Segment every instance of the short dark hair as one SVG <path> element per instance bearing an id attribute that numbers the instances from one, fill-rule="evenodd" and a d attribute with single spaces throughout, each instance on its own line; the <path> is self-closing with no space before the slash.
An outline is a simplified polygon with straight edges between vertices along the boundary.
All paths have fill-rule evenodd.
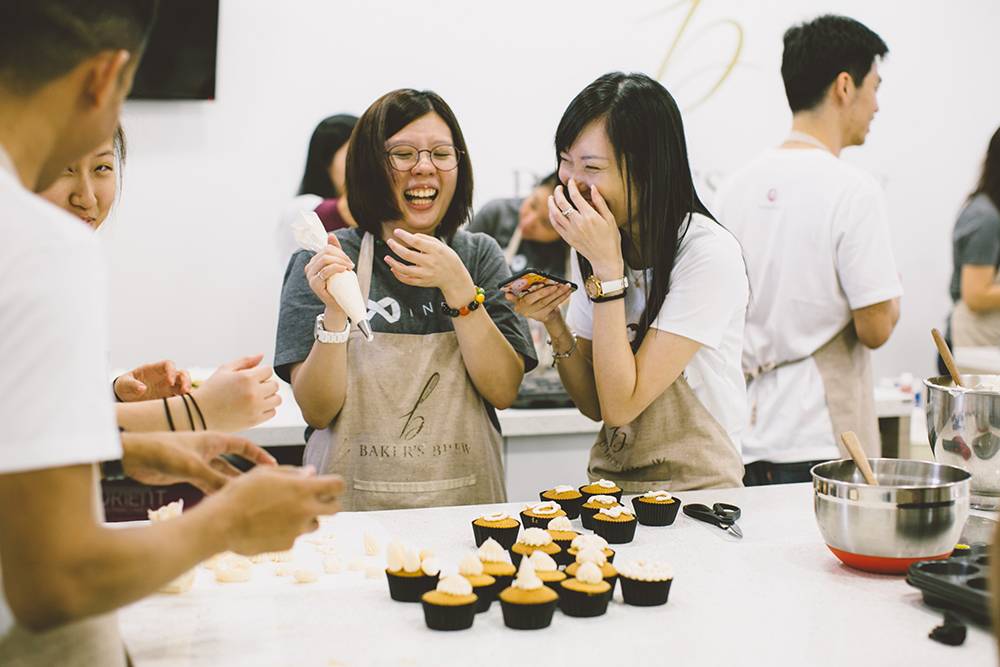
<path id="1" fill-rule="evenodd" d="M 298 195 L 313 194 L 326 199 L 336 198 L 342 195 L 336 188 L 330 177 L 329 168 L 334 155 L 350 138 L 352 131 L 358 120 L 356 116 L 348 114 L 338 114 L 324 119 L 314 129 L 309 144 L 306 163 Z"/>
<path id="2" fill-rule="evenodd" d="M 106 50 L 128 50 L 136 60 L 141 54 L 156 14 L 158 0 L 3 0 L 0 4 L 0 85 L 15 94 L 28 95 L 44 85 L 64 75 L 89 57 Z"/>
<path id="3" fill-rule="evenodd" d="M 876 57 L 884 57 L 888 52 L 888 47 L 880 36 L 856 20 L 844 16 L 824 15 L 809 22 L 791 27 L 784 34 L 784 48 L 781 71 L 788 102 L 793 113 L 815 108 L 822 102 L 830 86 L 841 72 L 848 72 L 856 86 L 860 86 L 865 77 L 871 69 Z"/>
<path id="4" fill-rule="evenodd" d="M 554 171 L 542 178 L 536 183 L 535 187 L 545 187 L 554 189 L 559 183 L 558 176 L 558 171 Z"/>
<path id="5" fill-rule="evenodd" d="M 349 208 L 360 229 L 381 239 L 381 223 L 402 218 L 391 186 L 392 176 L 385 145 L 388 139 L 412 122 L 430 113 L 437 113 L 450 129 L 455 147 L 459 152 L 457 183 L 453 198 L 435 234 L 448 241 L 470 217 L 472 209 L 473 175 L 467 147 L 460 127 L 451 109 L 443 99 L 434 92 L 409 89 L 399 89 L 383 95 L 364 112 L 354 129 L 348 151 L 345 179 Z"/>

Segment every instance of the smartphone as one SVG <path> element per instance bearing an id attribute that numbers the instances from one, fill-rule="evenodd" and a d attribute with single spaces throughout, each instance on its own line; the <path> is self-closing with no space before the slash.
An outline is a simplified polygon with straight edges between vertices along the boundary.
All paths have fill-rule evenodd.
<path id="1" fill-rule="evenodd" d="M 578 288 L 572 281 L 546 273 L 536 269 L 528 268 L 517 273 L 498 285 L 498 289 L 519 298 L 535 290 L 546 286 L 557 285 L 569 285 L 572 291 Z"/>

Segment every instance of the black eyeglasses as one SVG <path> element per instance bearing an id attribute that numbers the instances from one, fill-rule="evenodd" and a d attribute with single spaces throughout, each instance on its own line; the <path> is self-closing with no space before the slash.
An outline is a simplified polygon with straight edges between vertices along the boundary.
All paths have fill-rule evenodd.
<path id="1" fill-rule="evenodd" d="M 397 145 L 386 152 L 391 168 L 400 171 L 410 171 L 419 164 L 421 154 L 427 153 L 432 164 L 441 171 L 452 171 L 458 166 L 462 152 L 452 145 L 443 144 L 430 149 L 419 150 L 415 147 L 407 145 Z"/>

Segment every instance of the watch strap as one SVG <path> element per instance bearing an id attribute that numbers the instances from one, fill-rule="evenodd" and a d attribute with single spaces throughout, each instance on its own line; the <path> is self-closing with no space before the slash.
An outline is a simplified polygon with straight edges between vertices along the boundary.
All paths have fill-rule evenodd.
<path id="1" fill-rule="evenodd" d="M 324 328 L 325 318 L 323 312 L 316 316 L 314 331 L 314 339 L 318 342 L 325 344 L 340 344 L 345 343 L 349 339 L 351 327 L 350 321 L 347 322 L 344 329 L 338 332 L 330 332 Z"/>

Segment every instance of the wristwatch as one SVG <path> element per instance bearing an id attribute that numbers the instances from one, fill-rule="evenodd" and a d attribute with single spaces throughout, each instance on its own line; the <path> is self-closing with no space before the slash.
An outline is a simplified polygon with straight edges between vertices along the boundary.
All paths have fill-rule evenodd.
<path id="1" fill-rule="evenodd" d="M 623 297 L 629 284 L 627 276 L 624 276 L 620 279 L 608 281 L 601 281 L 597 276 L 593 274 L 586 279 L 584 286 L 590 300 L 596 302 L 610 300 Z"/>
<path id="2" fill-rule="evenodd" d="M 330 332 L 325 329 L 324 324 L 325 319 L 323 312 L 316 317 L 314 329 L 314 339 L 320 343 L 329 344 L 341 344 L 347 342 L 350 335 L 351 324 L 349 320 L 341 332 Z"/>

